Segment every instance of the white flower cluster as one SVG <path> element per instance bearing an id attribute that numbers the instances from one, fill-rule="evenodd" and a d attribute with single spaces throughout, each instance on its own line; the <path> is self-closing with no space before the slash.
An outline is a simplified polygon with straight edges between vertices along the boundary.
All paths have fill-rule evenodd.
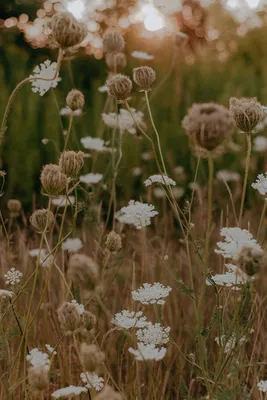
<path id="1" fill-rule="evenodd" d="M 118 127 L 122 132 L 126 131 L 131 134 L 136 134 L 137 130 L 135 120 L 138 124 L 139 125 L 144 126 L 144 120 L 143 122 L 144 115 L 141 111 L 137 111 L 133 108 L 131 108 L 132 117 L 129 111 L 125 109 L 120 109 L 119 113 L 118 114 L 114 113 L 105 114 L 105 113 L 102 114 L 102 118 L 106 126 L 111 127 L 109 128 L 114 128 Z"/>
<path id="2" fill-rule="evenodd" d="M 86 387 L 80 387 L 71 385 L 67 387 L 59 389 L 52 393 L 51 397 L 56 399 L 63 398 L 64 398 L 72 396 L 77 396 L 83 393 L 87 393 L 88 391 Z"/>
<path id="3" fill-rule="evenodd" d="M 232 351 L 236 346 L 240 346 L 246 342 L 246 337 L 244 336 L 238 339 L 236 335 L 237 334 L 233 334 L 229 337 L 225 336 L 227 335 L 222 335 L 220 338 L 218 337 L 215 338 L 216 343 L 220 346 L 221 345 L 224 349 L 224 353 L 228 353 Z"/>
<path id="4" fill-rule="evenodd" d="M 36 348 L 35 348 L 30 351 L 30 353 L 26 356 L 26 360 L 29 361 L 32 366 L 37 367 L 45 367 L 49 371 L 50 365 L 49 355 L 40 351 Z"/>
<path id="5" fill-rule="evenodd" d="M 14 285 L 20 282 L 21 278 L 23 275 L 22 273 L 14 268 L 12 268 L 4 275 L 5 279 L 5 283 L 7 284 Z"/>
<path id="6" fill-rule="evenodd" d="M 148 53 L 141 51 L 133 51 L 131 54 L 131 56 L 137 59 L 144 60 L 153 60 L 154 58 L 154 56 L 148 54 Z"/>
<path id="7" fill-rule="evenodd" d="M 153 194 L 156 198 L 161 199 L 166 197 L 166 193 L 164 189 L 160 187 L 155 187 L 153 190 Z M 180 187 L 173 187 L 172 189 L 172 193 L 174 197 L 174 198 L 179 199 L 183 196 L 185 192 L 184 188 Z"/>
<path id="8" fill-rule="evenodd" d="M 145 345 L 152 344 L 156 346 L 163 346 L 163 345 L 168 343 L 169 341 L 169 333 L 171 329 L 170 327 L 165 328 L 163 327 L 158 323 L 154 324 L 150 323 L 147 326 L 142 329 L 137 330 L 136 335 L 138 342 L 144 343 Z"/>
<path id="9" fill-rule="evenodd" d="M 29 251 L 29 255 L 32 257 L 38 257 L 40 253 L 40 257 L 39 259 L 41 268 L 42 267 L 49 268 L 53 263 L 54 262 L 54 258 L 53 255 L 48 256 L 48 254 L 45 249 L 40 249 L 42 250 L 37 249 L 33 249 Z"/>
<path id="10" fill-rule="evenodd" d="M 171 287 L 166 287 L 164 286 L 160 283 L 154 283 L 153 285 L 148 283 L 144 283 L 142 288 L 141 286 L 137 291 L 132 291 L 132 296 L 133 300 L 141 302 L 143 304 L 165 304 L 166 301 L 162 299 L 167 298 L 170 293 L 172 289 Z"/>
<path id="11" fill-rule="evenodd" d="M 105 146 L 105 141 L 99 138 L 94 138 L 89 136 L 87 137 L 81 138 L 81 142 L 84 148 L 88 149 L 89 150 L 100 151 L 98 152 L 110 151 L 110 149 L 109 148 Z"/>
<path id="12" fill-rule="evenodd" d="M 260 245 L 256 241 L 248 230 L 235 227 L 233 228 L 222 228 L 220 232 L 221 236 L 225 238 L 225 242 L 216 242 L 219 249 L 215 249 L 215 252 L 222 255 L 225 259 L 229 258 L 234 260 L 241 248 L 245 246 L 257 249 L 261 249 Z"/>
<path id="13" fill-rule="evenodd" d="M 151 220 L 154 216 L 158 215 L 158 212 L 154 210 L 154 206 L 144 203 L 137 201 L 131 200 L 127 206 L 122 208 L 116 217 L 121 223 L 130 224 L 134 225 L 137 229 L 141 229 L 151 224 Z"/>
<path id="14" fill-rule="evenodd" d="M 150 186 L 154 183 L 159 183 L 163 185 L 165 185 L 176 186 L 176 182 L 167 176 L 165 175 L 152 175 L 145 181 L 144 182 L 145 186 Z"/>
<path id="15" fill-rule="evenodd" d="M 255 152 L 266 152 L 267 150 L 267 138 L 263 136 L 257 136 L 254 140 L 254 144 L 253 148 Z"/>
<path id="16" fill-rule="evenodd" d="M 249 281 L 250 278 L 241 269 L 236 266 L 232 264 L 227 264 L 225 265 L 228 270 L 226 273 L 222 274 L 217 274 L 211 277 L 212 281 L 214 281 L 215 285 L 221 286 L 230 287 L 234 290 L 240 290 L 239 286 L 244 284 Z M 210 286 L 212 285 L 211 281 L 207 279 L 206 284 Z"/>
<path id="17" fill-rule="evenodd" d="M 152 360 L 157 361 L 161 360 L 165 357 L 167 349 L 165 347 L 159 348 L 152 344 L 137 343 L 137 350 L 136 350 L 131 347 L 128 351 L 135 356 L 136 361 Z"/>
<path id="18" fill-rule="evenodd" d="M 62 244 L 62 249 L 71 253 L 75 253 L 82 249 L 83 245 L 81 239 L 77 238 L 67 238 Z"/>
<path id="19" fill-rule="evenodd" d="M 80 373 L 80 377 L 83 383 L 86 384 L 86 388 L 90 389 L 93 388 L 97 391 L 100 391 L 104 386 L 104 379 L 93 373 L 84 372 L 86 373 Z"/>
<path id="20" fill-rule="evenodd" d="M 53 347 L 51 345 L 47 344 L 45 346 L 47 350 L 49 353 L 50 354 L 56 355 L 57 353 Z"/>
<path id="21" fill-rule="evenodd" d="M 75 305 L 76 308 L 80 315 L 84 314 L 85 309 L 84 306 L 85 305 L 80 304 L 74 299 L 70 302 Z"/>
<path id="22" fill-rule="evenodd" d="M 236 182 L 240 181 L 240 175 L 239 173 L 227 170 L 221 170 L 217 172 L 216 177 L 219 181 L 232 182 Z"/>
<path id="23" fill-rule="evenodd" d="M 261 195 L 266 196 L 267 194 L 267 174 L 266 172 L 264 176 L 264 174 L 259 174 L 257 177 L 256 182 L 251 185 L 254 189 L 258 190 Z"/>
<path id="24" fill-rule="evenodd" d="M 9 297 L 7 298 L 12 298 L 13 294 L 14 293 L 8 290 L 0 289 L 0 298 L 4 298 Z"/>
<path id="25" fill-rule="evenodd" d="M 74 110 L 76 111 L 71 110 L 68 106 L 65 107 L 60 110 L 60 115 L 63 116 L 71 116 L 75 117 L 83 115 L 82 114 L 82 109 Z"/>
<path id="26" fill-rule="evenodd" d="M 40 64 L 40 66 L 36 66 L 33 71 L 35 75 L 30 75 L 30 78 L 37 78 L 32 81 L 32 91 L 35 93 L 39 93 L 41 97 L 42 96 L 50 90 L 50 88 L 56 88 L 61 79 L 58 75 L 57 70 L 57 63 L 55 62 L 52 63 L 50 60 L 46 60 L 45 62 Z M 42 78 L 43 79 L 38 79 L 38 78 Z"/>
<path id="27" fill-rule="evenodd" d="M 261 380 L 257 385 L 258 390 L 264 393 L 267 393 L 267 380 Z"/>
<path id="28" fill-rule="evenodd" d="M 120 329 L 125 329 L 127 330 L 133 328 L 141 328 L 146 327 L 148 323 L 145 316 L 143 316 L 143 312 L 139 311 L 140 312 L 131 312 L 127 310 L 124 310 L 114 315 L 116 316 L 112 319 L 112 323 L 116 325 Z"/>
<path id="29" fill-rule="evenodd" d="M 65 196 L 60 196 L 56 198 L 54 198 L 52 199 L 52 203 L 54 206 L 61 207 L 65 207 L 69 205 L 73 205 L 75 202 L 75 197 L 73 196 L 68 196 L 68 198 Z"/>
<path id="30" fill-rule="evenodd" d="M 103 175 L 99 173 L 88 173 L 88 174 L 81 176 L 80 177 L 80 182 L 84 183 L 88 185 L 95 184 L 99 183 L 103 178 Z"/>

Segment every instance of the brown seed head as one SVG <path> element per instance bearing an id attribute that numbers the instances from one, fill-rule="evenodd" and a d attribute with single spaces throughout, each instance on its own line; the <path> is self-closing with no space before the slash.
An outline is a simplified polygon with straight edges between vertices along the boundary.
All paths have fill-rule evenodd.
<path id="1" fill-rule="evenodd" d="M 82 316 L 77 309 L 77 308 L 74 303 L 64 302 L 57 312 L 58 313 L 58 317 L 61 327 L 64 332 L 65 330 L 67 334 L 70 334 L 80 329 L 81 329 L 83 323 Z"/>
<path id="2" fill-rule="evenodd" d="M 127 101 L 130 97 L 130 96 L 132 89 L 132 82 L 130 78 L 124 75 L 120 74 L 117 74 L 107 80 L 106 84 L 108 89 L 108 93 L 118 101 L 118 103 L 123 103 Z"/>
<path id="3" fill-rule="evenodd" d="M 150 67 L 146 66 L 141 66 L 143 67 L 134 68 L 133 73 L 133 79 L 136 84 L 137 84 L 139 92 L 146 91 L 150 91 L 153 84 L 156 79 L 156 74 L 154 70 Z"/>
<path id="4" fill-rule="evenodd" d="M 258 273 L 261 267 L 262 267 L 267 264 L 266 263 L 266 255 L 262 249 L 260 249 L 254 248 L 250 246 L 245 246 L 241 248 L 236 257 L 235 260 L 237 264 L 247 275 L 252 276 Z"/>
<path id="5" fill-rule="evenodd" d="M 69 108 L 73 111 L 77 111 L 78 110 L 83 109 L 85 103 L 85 99 L 83 93 L 80 91 L 76 89 L 72 89 L 68 94 L 66 99 L 66 103 Z"/>
<path id="6" fill-rule="evenodd" d="M 243 132 L 251 134 L 256 127 L 262 120 L 264 116 L 264 112 L 261 105 L 256 98 L 239 98 L 241 99 L 234 98 L 230 98 L 230 114 L 234 121 L 236 126 Z"/>
<path id="7" fill-rule="evenodd" d="M 68 178 L 77 178 L 84 164 L 84 159 L 85 155 L 83 152 L 79 151 L 78 152 L 72 151 L 66 151 L 61 154 L 59 161 L 59 165 L 61 172 L 65 174 Z"/>
<path id="8" fill-rule="evenodd" d="M 39 233 L 43 233 L 51 229 L 55 222 L 55 218 L 53 212 L 47 209 L 39 209 L 41 210 L 37 210 L 31 215 L 30 219 L 30 223 L 36 228 Z"/>
<path id="9" fill-rule="evenodd" d="M 22 205 L 20 201 L 15 199 L 10 199 L 9 201 L 8 199 L 7 206 L 9 211 L 12 217 L 17 217 L 19 216 L 22 209 Z"/>
<path id="10" fill-rule="evenodd" d="M 67 12 L 63 12 L 61 13 L 56 13 L 52 18 L 48 25 L 51 30 L 51 38 L 55 45 L 63 50 L 80 45 L 86 37 L 88 32 L 86 26 L 75 19 L 71 13 Z"/>
<path id="11" fill-rule="evenodd" d="M 108 234 L 105 244 L 107 249 L 112 253 L 117 253 L 122 247 L 122 240 L 120 235 L 113 231 Z"/>
<path id="12" fill-rule="evenodd" d="M 67 184 L 67 176 L 63 173 L 60 171 L 60 167 L 57 165 L 53 164 L 49 164 L 44 166 L 41 175 L 41 183 L 45 192 L 47 195 L 52 197 L 57 196 L 66 188 Z"/>
<path id="13" fill-rule="evenodd" d="M 88 372 L 95 372 L 105 360 L 105 354 L 101 351 L 100 351 L 98 347 L 94 344 L 89 345 L 85 343 L 82 343 L 80 348 L 81 358 L 82 363 Z"/>
<path id="14" fill-rule="evenodd" d="M 103 44 L 104 52 L 107 53 L 119 53 L 123 51 L 125 46 L 125 42 L 122 36 L 119 32 L 114 31 L 112 32 L 106 32 L 103 36 Z"/>
<path id="15" fill-rule="evenodd" d="M 95 315 L 88 311 L 85 311 L 83 314 L 83 321 L 84 327 L 87 331 L 91 331 L 96 325 L 97 320 Z"/>
<path id="16" fill-rule="evenodd" d="M 41 392 L 48 388 L 49 384 L 49 380 L 48 369 L 43 366 L 33 366 L 28 369 L 28 380 L 32 390 L 37 392 Z"/>
<path id="17" fill-rule="evenodd" d="M 127 59 L 125 54 L 121 52 L 119 53 L 107 53 L 105 58 L 106 62 L 107 65 L 110 71 L 116 72 L 125 68 L 127 64 Z"/>
<path id="18" fill-rule="evenodd" d="M 95 397 L 95 400 L 123 400 L 123 398 L 121 394 L 113 389 L 111 386 L 107 385 L 106 385 L 102 391 Z"/>
<path id="19" fill-rule="evenodd" d="M 74 284 L 84 288 L 90 290 L 94 289 L 99 279 L 99 266 L 94 260 L 87 256 L 83 254 L 74 254 L 70 256 L 68 273 L 69 277 L 74 283 Z"/>

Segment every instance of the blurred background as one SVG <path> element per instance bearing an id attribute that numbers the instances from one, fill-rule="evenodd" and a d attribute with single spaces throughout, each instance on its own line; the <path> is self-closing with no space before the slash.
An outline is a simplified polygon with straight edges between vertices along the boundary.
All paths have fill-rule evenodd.
<path id="1" fill-rule="evenodd" d="M 125 37 L 128 62 L 125 73 L 130 75 L 135 66 L 147 64 L 156 69 L 158 85 L 152 93 L 151 102 L 156 121 L 161 135 L 164 152 L 170 170 L 182 167 L 189 183 L 195 170 L 195 159 L 190 156 L 190 150 L 181 123 L 188 107 L 194 102 L 216 101 L 227 106 L 230 96 L 256 96 L 263 104 L 267 104 L 267 25 L 267 3 L 263 0 L 237 0 L 213 1 L 183 0 L 64 0 L 60 1 L 50 0 L 8 0 L 0 4 L 0 120 L 9 96 L 17 83 L 31 74 L 35 66 L 48 59 L 56 61 L 57 51 L 49 47 L 45 29 L 46 24 L 54 13 L 61 10 L 67 10 L 87 24 L 89 33 L 79 52 L 70 55 L 68 61 L 64 62 L 60 75 L 62 80 L 56 89 L 50 91 L 42 97 L 32 92 L 30 85 L 25 86 L 16 97 L 8 121 L 8 128 L 3 146 L 0 151 L 1 161 L 0 168 L 7 172 L 6 196 L 20 199 L 26 207 L 30 208 L 34 197 L 40 190 L 39 178 L 42 165 L 57 161 L 58 156 L 54 144 L 63 145 L 62 132 L 67 126 L 68 118 L 59 116 L 59 110 L 64 106 L 67 93 L 73 88 L 81 89 L 87 99 L 84 114 L 76 119 L 72 136 L 72 149 L 81 149 L 80 138 L 86 136 L 99 136 L 99 131 L 107 141 L 111 139 L 109 129 L 104 130 L 101 114 L 108 94 L 99 92 L 99 87 L 104 85 L 107 73 L 102 47 L 102 35 L 108 29 L 116 27 Z M 123 160 L 118 181 L 118 190 L 130 197 L 137 192 L 141 194 L 141 182 L 156 170 L 153 160 L 149 161 L 149 145 L 137 137 L 125 135 Z M 238 135 L 231 150 L 216 164 L 218 169 L 227 168 L 242 173 L 242 164 L 237 156 L 239 139 Z M 134 108 L 146 111 L 140 94 L 134 93 L 131 103 Z M 146 61 L 132 57 L 133 50 L 146 52 L 154 58 Z M 97 172 L 102 172 L 106 160 L 100 157 L 97 162 Z M 257 168 L 263 168 L 265 159 L 261 159 Z M 44 138 L 53 140 L 47 144 L 41 143 Z M 88 163 L 86 173 L 90 172 L 91 167 Z M 201 174 L 205 176 L 205 166 Z M 189 188 L 184 187 L 185 194 Z"/>

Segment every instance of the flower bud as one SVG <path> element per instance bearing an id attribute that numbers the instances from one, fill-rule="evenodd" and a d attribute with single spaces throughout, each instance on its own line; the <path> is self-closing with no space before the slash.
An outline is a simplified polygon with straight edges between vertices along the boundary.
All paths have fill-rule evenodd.
<path id="1" fill-rule="evenodd" d="M 66 302 L 64 302 L 57 312 L 58 313 L 58 317 L 62 330 L 67 332 L 67 334 L 70 334 L 78 330 L 82 327 L 82 316 L 79 312 L 76 305 L 72 303 Z"/>
<path id="2" fill-rule="evenodd" d="M 67 184 L 67 176 L 63 173 L 60 171 L 60 167 L 57 165 L 53 164 L 49 164 L 44 166 L 41 174 L 41 183 L 45 192 L 48 196 L 57 196 L 66 188 Z"/>
<path id="3" fill-rule="evenodd" d="M 78 90 L 74 89 L 72 89 L 68 94 L 66 99 L 66 103 L 67 105 L 73 112 L 78 110 L 83 109 L 85 102 L 84 96 L 82 92 Z"/>
<path id="4" fill-rule="evenodd" d="M 64 173 L 67 177 L 72 178 L 77 178 L 84 164 L 84 158 L 85 154 L 81 151 L 77 152 L 73 151 L 64 151 L 60 157 L 59 164 L 60 169 L 62 173 Z"/>
<path id="5" fill-rule="evenodd" d="M 127 63 L 126 55 L 124 53 L 120 52 L 121 53 L 107 53 L 106 56 L 106 63 L 110 71 L 112 71 L 116 72 L 116 71 L 124 69 L 126 67 Z"/>
<path id="6" fill-rule="evenodd" d="M 75 19 L 71 13 L 67 12 L 63 12 L 61 13 L 56 13 L 52 18 L 48 25 L 51 30 L 51 37 L 56 46 L 64 50 L 81 44 L 86 37 L 88 32 L 86 26 Z"/>
<path id="7" fill-rule="evenodd" d="M 118 103 L 123 103 L 127 101 L 130 97 L 131 92 L 132 88 L 132 82 L 130 78 L 124 75 L 120 74 L 117 74 L 107 80 L 106 84 L 107 86 L 109 95 L 110 95 L 116 99 L 117 99 Z"/>
<path id="8" fill-rule="evenodd" d="M 22 209 L 22 205 L 20 201 L 15 199 L 10 199 L 9 201 L 8 199 L 7 206 L 9 211 L 11 215 L 11 217 L 17 217 L 19 216 Z"/>
<path id="9" fill-rule="evenodd" d="M 261 105 L 256 98 L 239 98 L 241 99 L 234 98 L 230 98 L 230 114 L 234 121 L 236 126 L 243 132 L 251 134 L 253 131 L 262 120 L 264 116 L 264 112 Z"/>
<path id="10" fill-rule="evenodd" d="M 107 249 L 112 253 L 117 253 L 122 247 L 122 241 L 121 236 L 116 233 L 113 231 L 108 234 L 105 244 Z"/>
<path id="11" fill-rule="evenodd" d="M 30 223 L 36 228 L 39 233 L 43 233 L 51 229 L 55 222 L 55 218 L 53 213 L 50 210 L 46 209 L 41 209 L 36 211 L 31 215 L 30 219 Z"/>
<path id="12" fill-rule="evenodd" d="M 141 91 L 150 91 L 153 84 L 156 79 L 156 74 L 154 70 L 150 67 L 146 66 L 142 66 L 142 67 L 135 68 L 133 71 L 133 78 L 134 82 L 138 85 L 138 90 Z"/>
<path id="13" fill-rule="evenodd" d="M 32 390 L 37 392 L 41 392 L 48 388 L 49 384 L 49 379 L 48 370 L 45 366 L 39 365 L 41 366 L 33 366 L 28 369 L 28 378 L 29 384 Z"/>
<path id="14" fill-rule="evenodd" d="M 105 360 L 105 354 L 101 351 L 99 349 L 95 344 L 87 345 L 86 343 L 82 343 L 80 348 L 81 360 L 87 372 L 95 372 Z"/>
<path id="15" fill-rule="evenodd" d="M 114 31 L 112 32 L 106 32 L 103 37 L 103 44 L 104 52 L 107 53 L 119 53 L 123 51 L 125 46 L 125 42 L 122 36 L 119 32 Z"/>
<path id="16" fill-rule="evenodd" d="M 90 290 L 94 289 L 98 281 L 99 277 L 99 268 L 98 264 L 89 257 L 83 254 L 74 254 L 70 256 L 68 273 L 69 277 L 74 283 L 74 284 L 84 288 Z"/>

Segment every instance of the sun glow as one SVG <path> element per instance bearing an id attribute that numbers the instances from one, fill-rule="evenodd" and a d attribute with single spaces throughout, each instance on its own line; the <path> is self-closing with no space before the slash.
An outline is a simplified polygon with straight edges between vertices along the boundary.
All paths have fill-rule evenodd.
<path id="1" fill-rule="evenodd" d="M 82 19 L 86 8 L 84 0 L 71 0 L 70 2 L 69 0 L 66 7 L 69 12 L 73 14 L 73 16 L 77 19 Z"/>
<path id="2" fill-rule="evenodd" d="M 142 11 L 144 24 L 147 30 L 152 31 L 156 31 L 161 29 L 164 27 L 165 23 L 163 15 L 151 4 L 146 4 L 142 7 Z"/>

